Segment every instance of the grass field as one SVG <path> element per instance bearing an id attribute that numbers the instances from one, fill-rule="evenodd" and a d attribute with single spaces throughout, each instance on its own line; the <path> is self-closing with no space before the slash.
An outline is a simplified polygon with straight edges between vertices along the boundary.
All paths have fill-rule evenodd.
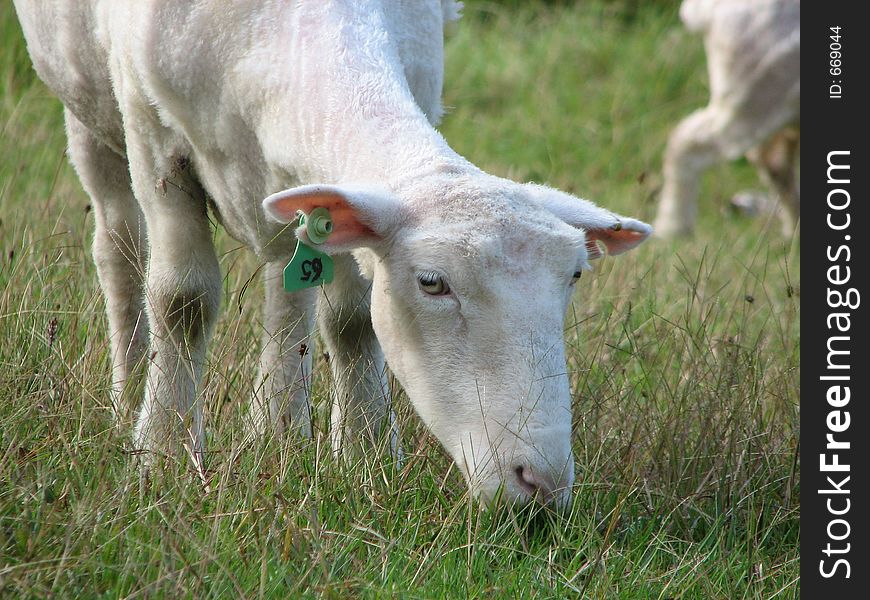
<path id="1" fill-rule="evenodd" d="M 560 517 L 481 512 L 468 499 L 460 474 L 413 414 L 400 389 L 395 390 L 407 463 L 399 470 L 385 463 L 343 467 L 332 460 L 325 439 L 330 379 L 322 364 L 314 377 L 316 439 L 310 445 L 291 440 L 244 441 L 242 417 L 256 370 L 260 300 L 256 258 L 219 230 L 217 236 L 225 276 L 223 306 L 202 391 L 207 409 L 210 484 L 207 491 L 182 459 L 144 484 L 130 454 L 129 429 L 115 427 L 110 416 L 107 328 L 90 252 L 93 213 L 65 156 L 60 104 L 34 77 L 10 3 L 0 5 L 0 547 L 0 597 L 55 598 L 515 597 L 556 598 L 797 598 L 799 591 L 799 491 L 800 259 L 798 242 L 781 238 L 778 226 L 730 213 L 727 200 L 738 190 L 760 187 L 746 162 L 719 167 L 705 178 L 700 227 L 693 240 L 651 241 L 628 255 L 601 261 L 581 283 L 566 323 L 567 354 L 574 397 L 575 452 L 579 469 L 571 513 Z M 702 44 L 680 27 L 674 6 L 592 2 L 566 7 L 523 2 L 513 9 L 473 0 L 448 41 L 445 136 L 458 151 L 496 175 L 543 182 L 583 195 L 624 214 L 652 220 L 667 132 L 681 117 L 706 101 Z"/>

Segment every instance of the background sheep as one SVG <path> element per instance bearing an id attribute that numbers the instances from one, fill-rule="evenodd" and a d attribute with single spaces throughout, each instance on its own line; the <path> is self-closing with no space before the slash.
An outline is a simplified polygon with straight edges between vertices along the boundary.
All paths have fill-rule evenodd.
<path id="1" fill-rule="evenodd" d="M 717 162 L 734 159 L 746 153 L 779 202 L 783 234 L 790 235 L 797 229 L 800 213 L 799 185 L 795 169 L 799 154 L 800 95 L 800 4 L 798 0 L 685 0 L 679 14 L 688 28 L 703 35 L 707 58 L 710 88 L 710 103 L 684 119 L 670 135 L 664 161 L 664 183 L 654 227 L 658 235 L 667 236 L 691 233 L 695 225 L 700 182 L 704 171 Z"/>

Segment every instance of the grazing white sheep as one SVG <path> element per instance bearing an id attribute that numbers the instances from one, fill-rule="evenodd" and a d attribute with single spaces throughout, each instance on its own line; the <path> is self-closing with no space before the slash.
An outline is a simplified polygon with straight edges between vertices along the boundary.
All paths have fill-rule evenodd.
<path id="1" fill-rule="evenodd" d="M 778 199 L 783 232 L 792 235 L 798 226 L 800 210 L 799 187 L 794 167 L 799 153 L 800 92 L 800 0 L 685 0 L 679 13 L 689 30 L 703 33 L 710 81 L 710 103 L 681 121 L 669 138 L 664 161 L 664 183 L 657 217 L 654 223 L 657 235 L 668 236 L 692 233 L 696 219 L 700 177 L 710 165 L 746 154 Z"/>
<path id="2" fill-rule="evenodd" d="M 547 187 L 511 182 L 485 174 L 451 150 L 432 125 L 441 114 L 443 24 L 458 8 L 453 2 L 421 1 L 127 1 L 54 2 L 15 0 L 35 69 L 65 104 L 70 156 L 97 212 L 94 255 L 108 310 L 114 368 L 114 400 L 120 409 L 126 383 L 138 361 L 148 361 L 145 395 L 133 436 L 137 446 L 151 452 L 165 451 L 181 438 L 195 457 L 204 451 L 201 399 L 196 394 L 220 300 L 221 278 L 207 214 L 208 206 L 232 236 L 250 246 L 265 263 L 264 345 L 251 413 L 257 427 L 291 428 L 310 435 L 308 397 L 303 378 L 311 369 L 310 341 L 316 316 L 336 386 L 331 433 L 334 446 L 343 452 L 391 427 L 384 359 L 404 387 L 419 415 L 460 466 L 474 493 L 490 501 L 502 485 L 507 500 L 568 502 L 572 482 L 571 405 L 562 337 L 563 318 L 576 281 L 601 242 L 614 254 L 630 249 L 649 236 L 649 226 Z M 335 282 L 290 294 L 282 288 L 282 272 L 298 241 L 314 243 L 296 216 L 319 208 L 331 211 L 332 232 L 319 249 L 334 257 Z"/>

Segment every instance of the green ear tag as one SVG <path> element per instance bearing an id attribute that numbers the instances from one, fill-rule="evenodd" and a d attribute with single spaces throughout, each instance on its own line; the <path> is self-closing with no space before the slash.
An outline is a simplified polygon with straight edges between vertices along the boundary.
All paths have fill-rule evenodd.
<path id="1" fill-rule="evenodd" d="M 334 263 L 330 256 L 297 240 L 296 248 L 292 258 L 284 270 L 284 289 L 290 292 L 318 286 L 332 281 L 334 276 Z M 312 243 L 319 244 L 325 242 L 332 230 L 332 222 L 328 210 L 324 208 L 315 208 L 310 215 L 300 214 L 299 225 L 305 226 L 307 236 Z"/>

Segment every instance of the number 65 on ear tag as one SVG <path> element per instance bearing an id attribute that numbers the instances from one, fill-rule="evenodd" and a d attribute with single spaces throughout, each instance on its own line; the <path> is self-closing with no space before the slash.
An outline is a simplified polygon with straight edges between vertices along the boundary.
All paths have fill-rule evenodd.
<path id="1" fill-rule="evenodd" d="M 291 292 L 313 287 L 332 282 L 334 275 L 334 266 L 332 258 L 328 255 L 297 240 L 296 248 L 292 258 L 283 271 L 285 290 Z M 310 215 L 300 214 L 299 224 L 305 227 L 307 236 L 312 243 L 321 244 L 327 239 L 332 230 L 331 216 L 326 208 L 315 208 Z"/>

